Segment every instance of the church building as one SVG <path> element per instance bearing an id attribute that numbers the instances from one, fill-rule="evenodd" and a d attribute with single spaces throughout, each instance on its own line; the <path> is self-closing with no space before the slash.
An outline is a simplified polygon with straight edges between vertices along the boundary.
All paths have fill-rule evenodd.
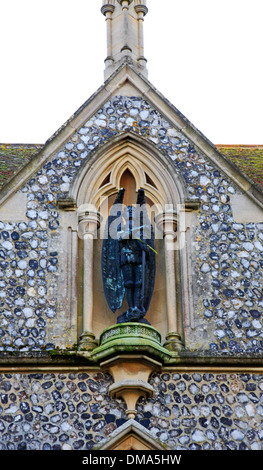
<path id="1" fill-rule="evenodd" d="M 146 0 L 104 0 L 101 10 L 107 30 L 107 50 L 103 85 L 57 131 L 44 145 L 0 144 L 0 450 L 218 450 L 263 450 L 263 146 L 214 145 L 172 104 L 149 82 L 143 37 L 144 21 L 148 11 Z"/>

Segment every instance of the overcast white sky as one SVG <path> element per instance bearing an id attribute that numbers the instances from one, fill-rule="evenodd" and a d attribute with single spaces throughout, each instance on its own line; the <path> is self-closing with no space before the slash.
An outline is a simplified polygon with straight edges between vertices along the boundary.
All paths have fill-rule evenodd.
<path id="1" fill-rule="evenodd" d="M 149 12 L 145 19 L 145 55 L 148 60 L 149 79 L 155 87 L 215 144 L 263 144 L 263 62 L 262 58 L 263 38 L 263 0 L 148 0 Z M 0 0 L 0 43 L 1 47 L 0 74 L 0 143 L 44 143 L 103 83 L 104 60 L 106 56 L 106 27 L 104 18 L 100 11 L 102 0 Z"/>

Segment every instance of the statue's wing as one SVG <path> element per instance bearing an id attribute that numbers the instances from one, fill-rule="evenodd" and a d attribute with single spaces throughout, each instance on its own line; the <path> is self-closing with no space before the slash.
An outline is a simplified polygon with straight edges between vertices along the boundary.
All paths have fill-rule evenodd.
<path id="1" fill-rule="evenodd" d="M 155 281 L 156 267 L 156 256 L 155 252 L 154 235 L 154 231 L 147 213 L 146 205 L 145 194 L 143 189 L 139 189 L 137 199 L 137 205 L 140 205 L 141 208 L 140 213 L 140 226 L 147 227 L 147 229 L 142 229 L 141 233 L 140 238 L 145 240 L 148 246 L 149 246 L 153 249 L 150 249 L 147 257 L 147 261 L 144 268 L 144 307 L 146 312 L 148 311 L 150 304 L 154 288 Z"/>
<path id="2" fill-rule="evenodd" d="M 121 215 L 121 210 L 116 209 L 118 203 L 121 209 L 125 190 L 121 189 L 118 193 L 109 215 L 106 225 L 104 235 L 101 260 L 103 283 L 105 296 L 111 310 L 114 312 L 121 307 L 125 293 L 125 290 L 122 272 L 120 267 L 119 252 L 119 243 L 116 236 L 117 234 L 117 227 L 114 237 L 110 229 Z"/>
<path id="3" fill-rule="evenodd" d="M 148 311 L 153 293 L 155 281 L 156 267 L 156 256 L 155 252 L 150 249 L 147 257 L 147 261 L 145 264 L 145 279 L 144 288 L 145 286 L 144 295 L 144 307 L 146 312 Z M 146 242 L 152 249 L 155 249 L 154 240 L 154 235 L 153 228 L 151 225 L 151 239 L 147 239 Z"/>

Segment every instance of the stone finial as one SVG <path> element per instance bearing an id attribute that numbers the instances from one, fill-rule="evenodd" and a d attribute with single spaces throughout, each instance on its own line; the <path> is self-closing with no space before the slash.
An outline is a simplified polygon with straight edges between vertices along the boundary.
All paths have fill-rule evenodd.
<path id="1" fill-rule="evenodd" d="M 101 11 L 106 18 L 107 28 L 107 56 L 105 60 L 105 80 L 119 67 L 119 65 L 129 58 L 136 66 L 139 72 L 147 76 L 147 70 L 146 65 L 147 61 L 144 56 L 143 25 L 144 17 L 148 11 L 146 4 L 146 0 L 103 0 Z"/>

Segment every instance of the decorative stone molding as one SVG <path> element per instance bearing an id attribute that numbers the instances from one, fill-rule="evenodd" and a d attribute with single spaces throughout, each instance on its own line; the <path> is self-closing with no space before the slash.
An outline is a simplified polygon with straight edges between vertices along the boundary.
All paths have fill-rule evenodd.
<path id="1" fill-rule="evenodd" d="M 151 357 L 156 359 L 158 361 L 162 361 L 170 357 L 169 352 L 161 346 L 161 335 L 155 328 L 150 325 L 130 322 L 111 326 L 103 331 L 100 336 L 99 347 L 92 351 L 91 356 L 91 360 L 100 362 L 104 361 L 106 357 L 122 354 L 132 353 L 135 354 L 146 354 Z"/>
<path id="2" fill-rule="evenodd" d="M 106 360 L 109 356 L 113 357 L 117 355 L 126 354 L 133 354 L 146 355 L 160 362 L 164 362 L 170 359 L 171 356 L 167 350 L 161 346 L 161 334 L 155 328 L 150 325 L 138 323 L 123 323 L 121 324 L 113 325 L 103 331 L 100 336 L 99 346 L 90 354 L 90 359 L 94 362 L 98 362 L 100 363 Z"/>
<path id="3" fill-rule="evenodd" d="M 159 332 L 153 328 L 148 325 L 141 324 L 135 323 L 126 323 L 122 324 L 119 324 L 109 328 L 102 332 L 100 340 L 100 344 L 103 345 L 113 340 L 119 339 L 131 336 L 135 337 L 138 339 L 150 340 L 155 342 L 159 344 L 161 340 L 161 336 Z"/>
<path id="4" fill-rule="evenodd" d="M 107 13 L 113 13 L 115 9 L 115 6 L 113 4 L 107 3 L 106 4 L 102 6 L 101 11 L 103 15 L 107 16 Z"/>
<path id="5" fill-rule="evenodd" d="M 146 1 L 137 0 L 134 0 L 135 6 L 134 4 L 134 8 L 137 14 L 142 13 L 144 17 L 148 12 L 148 7 L 146 5 Z"/>

